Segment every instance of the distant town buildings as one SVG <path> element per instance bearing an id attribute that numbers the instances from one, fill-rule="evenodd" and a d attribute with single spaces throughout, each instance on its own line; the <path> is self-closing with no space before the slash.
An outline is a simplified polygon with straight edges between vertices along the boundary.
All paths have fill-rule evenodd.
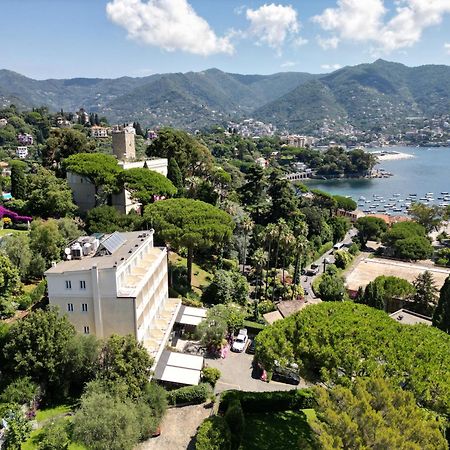
<path id="1" fill-rule="evenodd" d="M 266 168 L 267 168 L 269 163 L 268 162 L 264 157 L 260 157 L 255 160 L 256 165 L 257 165 L 265 169 Z"/>
<path id="2" fill-rule="evenodd" d="M 23 134 L 18 134 L 17 139 L 20 145 L 25 146 L 33 145 L 34 140 L 32 135 L 25 133 Z"/>
<path id="3" fill-rule="evenodd" d="M 90 130 L 91 137 L 98 138 L 107 138 L 108 136 L 108 128 L 94 125 L 94 126 L 91 127 Z"/>
<path id="4" fill-rule="evenodd" d="M 16 149 L 16 155 L 18 158 L 23 159 L 27 158 L 28 154 L 28 150 L 27 146 L 18 146 Z"/>
<path id="5" fill-rule="evenodd" d="M 312 146 L 314 143 L 315 139 L 312 137 L 310 137 L 302 135 L 290 134 L 292 135 L 286 135 L 281 137 L 281 141 L 286 145 L 290 147 L 301 148 L 308 146 Z"/>
<path id="6" fill-rule="evenodd" d="M 276 127 L 270 123 L 269 124 L 253 119 L 246 119 L 239 123 L 231 122 L 228 124 L 228 128 L 232 134 L 233 133 L 238 134 L 244 137 L 256 138 L 268 136 L 274 136 L 276 131 Z"/>

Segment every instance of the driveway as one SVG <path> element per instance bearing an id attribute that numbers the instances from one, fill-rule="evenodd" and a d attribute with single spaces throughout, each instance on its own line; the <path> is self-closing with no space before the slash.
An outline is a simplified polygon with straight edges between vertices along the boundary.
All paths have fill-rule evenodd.
<path id="1" fill-rule="evenodd" d="M 205 364 L 210 367 L 218 368 L 221 372 L 221 377 L 217 383 L 215 389 L 215 393 L 233 389 L 245 391 L 253 391 L 258 392 L 288 390 L 306 387 L 306 385 L 303 381 L 297 386 L 290 385 L 272 381 L 268 383 L 252 378 L 252 364 L 253 356 L 245 353 L 237 353 L 229 352 L 225 358 L 213 359 L 205 358 Z"/>
<path id="2" fill-rule="evenodd" d="M 194 448 L 194 438 L 196 434 L 198 426 L 202 423 L 203 420 L 209 416 L 211 412 L 211 408 L 205 408 L 203 404 L 176 408 L 169 408 L 161 424 L 161 435 L 150 439 L 138 445 L 134 450 L 184 450 Z"/>

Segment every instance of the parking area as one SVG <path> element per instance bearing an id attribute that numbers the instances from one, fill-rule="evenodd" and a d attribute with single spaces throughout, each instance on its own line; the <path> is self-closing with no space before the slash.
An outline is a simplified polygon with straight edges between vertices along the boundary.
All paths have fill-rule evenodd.
<path id="1" fill-rule="evenodd" d="M 213 359 L 205 358 L 205 364 L 210 367 L 215 367 L 221 371 L 221 377 L 216 385 L 215 392 L 218 393 L 227 390 L 234 389 L 246 391 L 254 391 L 258 392 L 271 391 L 287 390 L 306 387 L 306 383 L 302 380 L 298 386 L 291 385 L 272 381 L 270 383 L 264 382 L 259 379 L 252 378 L 252 367 L 253 355 L 245 353 L 239 353 L 229 352 L 225 358 Z"/>

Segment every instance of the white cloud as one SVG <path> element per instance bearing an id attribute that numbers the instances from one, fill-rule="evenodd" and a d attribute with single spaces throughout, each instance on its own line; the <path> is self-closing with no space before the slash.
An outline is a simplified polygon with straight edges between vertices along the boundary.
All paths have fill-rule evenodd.
<path id="1" fill-rule="evenodd" d="M 302 38 L 303 37 L 298 37 L 294 39 L 293 38 L 292 44 L 294 47 L 298 47 L 297 48 L 307 44 L 309 42 L 308 39 Z"/>
<path id="2" fill-rule="evenodd" d="M 321 68 L 325 70 L 337 70 L 341 68 L 342 66 L 339 64 L 325 64 L 321 65 Z"/>
<path id="3" fill-rule="evenodd" d="M 313 17 L 313 21 L 319 24 L 323 30 L 333 32 L 342 40 L 371 42 L 380 50 L 388 52 L 402 48 L 410 47 L 420 40 L 423 32 L 426 28 L 440 23 L 444 14 L 450 13 L 450 0 L 395 0 L 396 7 L 393 15 L 390 19 L 386 19 L 387 10 L 383 0 L 338 0 L 336 8 L 327 8 L 320 15 Z"/>
<path id="4" fill-rule="evenodd" d="M 265 4 L 256 10 L 250 9 L 246 9 L 246 16 L 250 23 L 250 27 L 247 34 L 256 37 L 258 44 L 266 44 L 280 52 L 282 46 L 288 38 L 291 38 L 299 33 L 300 25 L 297 18 L 297 11 L 291 6 L 277 5 L 273 3 L 271 4 Z"/>
<path id="5" fill-rule="evenodd" d="M 197 14 L 187 0 L 111 0 L 106 7 L 108 19 L 126 29 L 129 38 L 141 43 L 159 47 L 167 51 L 173 51 L 177 50 L 205 56 L 218 53 L 233 53 L 234 48 L 228 36 L 218 37 L 211 28 L 207 21 Z"/>
<path id="6" fill-rule="evenodd" d="M 445 43 L 444 46 L 444 48 L 449 55 L 450 53 L 450 43 Z"/>
<path id="7" fill-rule="evenodd" d="M 282 68 L 291 68 L 297 65 L 298 64 L 292 61 L 287 61 L 283 63 L 279 66 Z"/>
<path id="8" fill-rule="evenodd" d="M 333 36 L 329 38 L 324 38 L 319 36 L 317 39 L 319 45 L 325 50 L 331 49 L 335 49 L 338 47 L 339 41 L 340 41 L 338 37 L 334 36 Z"/>

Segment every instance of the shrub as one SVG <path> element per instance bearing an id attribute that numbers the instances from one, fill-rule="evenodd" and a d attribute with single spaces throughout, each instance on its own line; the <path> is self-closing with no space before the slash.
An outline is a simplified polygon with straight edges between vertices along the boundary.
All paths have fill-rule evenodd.
<path id="1" fill-rule="evenodd" d="M 352 243 L 348 250 L 350 254 L 354 256 L 358 254 L 360 250 L 358 244 L 354 243 Z"/>
<path id="2" fill-rule="evenodd" d="M 51 423 L 45 426 L 39 436 L 38 450 L 65 450 L 69 448 L 70 440 L 68 430 L 68 422 L 63 419 Z"/>
<path id="3" fill-rule="evenodd" d="M 0 397 L 0 401 L 6 403 L 13 403 L 20 404 L 29 403 L 33 401 L 37 396 L 39 392 L 39 388 L 37 384 L 32 381 L 30 377 L 25 376 L 25 377 L 18 378 L 8 385 L 3 392 Z"/>
<path id="4" fill-rule="evenodd" d="M 339 250 L 334 253 L 335 259 L 335 264 L 337 268 L 344 269 L 352 262 L 353 258 L 353 256 L 347 251 L 343 250 Z"/>
<path id="5" fill-rule="evenodd" d="M 307 389 L 300 389 L 298 390 L 263 392 L 248 392 L 232 390 L 224 392 L 221 396 L 219 411 L 226 412 L 232 401 L 239 400 L 242 408 L 245 413 L 251 413 L 272 412 L 310 408 L 314 405 L 314 397 L 312 392 Z"/>
<path id="6" fill-rule="evenodd" d="M 195 450 L 230 450 L 231 446 L 231 434 L 227 423 L 224 418 L 217 416 L 213 416 L 204 420 L 200 426 L 197 433 Z"/>
<path id="7" fill-rule="evenodd" d="M 230 429 L 231 433 L 231 447 L 233 450 L 238 449 L 244 433 L 245 429 L 245 422 L 244 413 L 241 404 L 239 400 L 235 398 L 229 404 L 226 412 L 224 417 Z"/>
<path id="8" fill-rule="evenodd" d="M 205 367 L 202 371 L 202 381 L 209 384 L 214 387 L 221 375 L 221 373 L 219 369 L 211 367 Z"/>
<path id="9" fill-rule="evenodd" d="M 265 313 L 271 312 L 276 310 L 276 306 L 275 305 L 272 301 L 268 300 L 262 300 L 264 301 L 260 301 L 258 305 L 258 311 L 260 315 L 267 314 Z"/>
<path id="10" fill-rule="evenodd" d="M 168 397 L 169 404 L 174 405 L 200 404 L 206 401 L 212 393 L 212 389 L 210 385 L 205 383 L 203 383 L 196 386 L 189 386 L 180 388 L 169 392 Z"/>

